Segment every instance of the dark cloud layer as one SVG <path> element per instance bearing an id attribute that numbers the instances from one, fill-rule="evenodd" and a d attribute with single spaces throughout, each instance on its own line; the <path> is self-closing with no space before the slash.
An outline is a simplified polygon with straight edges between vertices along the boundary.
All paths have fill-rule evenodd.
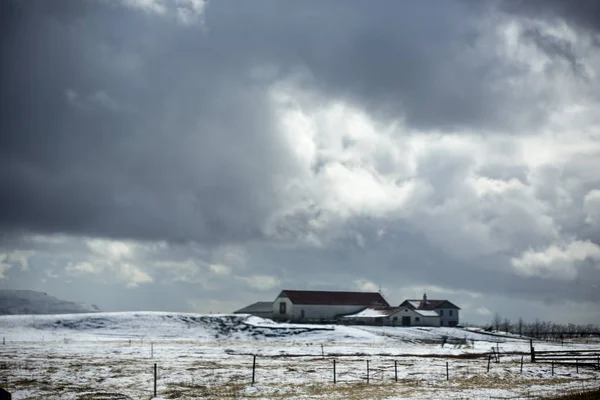
<path id="1" fill-rule="evenodd" d="M 473 301 L 481 293 L 519 299 L 526 304 L 558 302 L 557 298 L 578 304 L 583 316 L 585 304 L 599 301 L 600 232 L 593 223 L 599 164 L 594 108 L 597 104 L 597 56 L 585 43 L 598 27 L 594 12 L 596 2 L 514 1 L 477 3 L 460 1 L 428 2 L 395 1 L 373 4 L 329 2 L 211 2 L 191 15 L 180 13 L 185 1 L 0 1 L 0 281 L 63 291 L 73 279 L 98 297 L 105 286 L 129 285 L 136 298 L 118 292 L 106 308 L 162 307 L 151 296 L 155 286 L 173 295 L 164 309 L 182 309 L 189 303 L 223 307 L 274 294 L 281 287 L 361 289 L 384 286 L 394 301 L 423 287 L 457 295 L 472 313 L 504 305 Z M 569 36 L 538 23 L 558 18 L 579 29 Z"/>
<path id="2" fill-rule="evenodd" d="M 118 8 L 108 9 L 84 3 L 78 11 L 57 2 L 58 9 L 47 12 L 46 5 L 19 10 L 23 15 L 8 28 L 12 41 L 3 47 L 2 136 L 2 224 L 4 228 L 52 232 L 65 232 L 148 239 L 191 240 L 232 240 L 260 236 L 260 223 L 274 200 L 273 185 L 276 170 L 285 175 L 285 148 L 280 145 L 264 102 L 264 93 L 245 81 L 239 68 L 215 58 L 217 47 L 204 39 L 201 30 L 184 29 L 153 17 Z"/>
<path id="3" fill-rule="evenodd" d="M 537 0 L 505 0 L 500 2 L 504 9 L 508 11 L 537 18 L 551 18 L 563 20 L 570 24 L 595 31 L 600 30 L 600 4 L 595 1 L 589 1 Z"/>
<path id="4" fill-rule="evenodd" d="M 10 1 L 3 3 L 6 23 L 2 59 L 2 143 L 2 221 L 3 228 L 97 234 L 116 237 L 165 238 L 172 240 L 235 240 L 261 236 L 262 222 L 278 202 L 277 179 L 284 180 L 294 171 L 265 104 L 264 88 L 250 76 L 253 68 L 274 66 L 276 73 L 270 80 L 304 69 L 313 78 L 308 83 L 329 95 L 354 99 L 371 111 L 392 118 L 405 117 L 410 124 L 429 128 L 501 126 L 522 94 L 491 90 L 510 71 L 493 52 L 475 59 L 468 54 L 477 33 L 467 22 L 474 11 L 458 3 L 435 4 L 396 1 L 380 8 L 350 7 L 332 2 L 291 5 L 278 2 L 260 2 L 250 5 L 225 2 L 210 4 L 205 28 L 181 26 L 169 18 L 124 8 L 115 3 L 58 1 L 22 3 Z"/>

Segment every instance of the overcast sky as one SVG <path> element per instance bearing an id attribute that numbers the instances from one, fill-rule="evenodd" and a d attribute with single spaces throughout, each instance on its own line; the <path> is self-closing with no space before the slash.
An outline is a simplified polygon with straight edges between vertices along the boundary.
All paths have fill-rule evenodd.
<path id="1" fill-rule="evenodd" d="M 104 311 L 151 310 L 229 312 L 255 301 L 274 299 L 281 289 L 380 290 L 392 305 L 427 292 L 429 298 L 448 299 L 462 308 L 462 322 L 485 323 L 498 311 L 503 317 L 600 324 L 600 2 L 587 1 L 325 1 L 79 0 L 2 0 L 0 10 L 0 288 L 40 290 L 63 299 L 96 304 Z"/>

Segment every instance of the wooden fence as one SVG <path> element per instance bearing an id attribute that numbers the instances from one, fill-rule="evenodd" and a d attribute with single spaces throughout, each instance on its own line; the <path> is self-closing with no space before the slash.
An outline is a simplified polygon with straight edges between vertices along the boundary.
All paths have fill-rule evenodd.
<path id="1" fill-rule="evenodd" d="M 536 351 L 531 340 L 530 345 L 530 355 L 532 363 L 547 363 L 565 365 L 572 365 L 577 367 L 575 368 L 583 367 L 600 368 L 600 350 L 596 349 L 582 350 L 563 350 L 541 351 Z"/>

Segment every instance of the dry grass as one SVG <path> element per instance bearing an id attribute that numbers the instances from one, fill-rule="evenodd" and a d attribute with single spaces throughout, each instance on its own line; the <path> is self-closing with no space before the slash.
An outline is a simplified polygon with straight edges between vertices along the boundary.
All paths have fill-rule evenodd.
<path id="1" fill-rule="evenodd" d="M 571 393 L 547 398 L 549 400 L 595 400 L 600 399 L 600 389 L 589 391 L 579 391 Z"/>

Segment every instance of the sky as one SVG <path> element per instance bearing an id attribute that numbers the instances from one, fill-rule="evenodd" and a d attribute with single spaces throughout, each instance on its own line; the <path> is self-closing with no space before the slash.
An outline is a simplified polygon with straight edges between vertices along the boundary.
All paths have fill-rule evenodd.
<path id="1" fill-rule="evenodd" d="M 394 306 L 408 298 L 448 299 L 461 308 L 461 323 L 489 323 L 495 313 L 510 319 L 600 324 L 600 17 L 600 2 L 544 0 L 434 1 L 348 1 L 60 0 L 5 0 L 0 5 L 0 288 L 39 290 L 63 299 L 94 304 L 106 311 L 140 310 L 227 313 L 256 301 L 273 300 L 282 289 L 379 291 Z"/>

